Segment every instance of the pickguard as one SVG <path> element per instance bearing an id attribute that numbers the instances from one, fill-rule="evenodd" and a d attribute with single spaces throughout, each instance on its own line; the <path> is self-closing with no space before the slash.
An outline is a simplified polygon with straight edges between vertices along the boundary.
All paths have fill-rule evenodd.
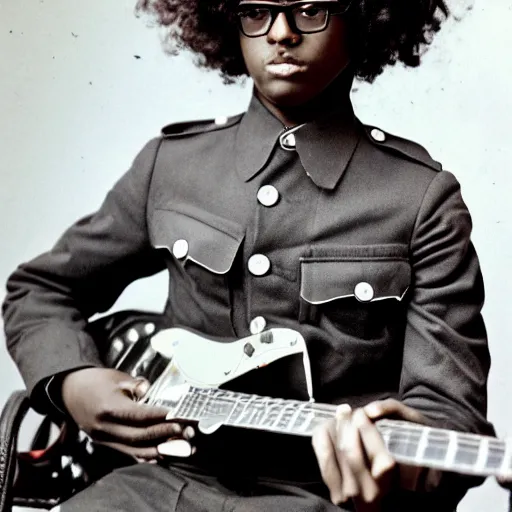
<path id="1" fill-rule="evenodd" d="M 253 335 L 230 342 L 215 341 L 182 328 L 170 328 L 159 332 L 152 338 L 151 343 L 153 349 L 172 361 L 174 366 L 185 382 L 198 387 L 217 387 L 259 367 L 269 364 L 279 359 L 293 354 L 302 353 L 309 370 L 309 361 L 305 342 L 301 334 L 291 329 L 283 328 L 275 328 Z"/>

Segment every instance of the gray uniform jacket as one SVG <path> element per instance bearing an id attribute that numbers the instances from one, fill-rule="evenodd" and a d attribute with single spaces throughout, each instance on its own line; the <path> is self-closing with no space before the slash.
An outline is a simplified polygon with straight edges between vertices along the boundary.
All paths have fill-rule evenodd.
<path id="1" fill-rule="evenodd" d="M 114 186 L 97 212 L 79 221 L 65 233 L 52 250 L 19 267 L 10 277 L 4 309 L 6 336 L 9 349 L 31 392 L 48 377 L 75 368 L 101 364 L 93 341 L 83 332 L 88 318 L 108 309 L 129 283 L 167 268 L 169 275 L 169 293 L 164 314 L 171 325 L 181 325 L 227 339 L 249 335 L 251 323 L 257 317 L 269 327 L 288 327 L 300 331 L 306 340 L 312 364 L 314 397 L 319 402 L 362 404 L 377 398 L 396 397 L 446 427 L 462 431 L 493 433 L 486 419 L 486 384 L 490 360 L 481 313 L 484 291 L 478 260 L 470 240 L 471 221 L 456 179 L 433 161 L 421 146 L 360 124 L 350 107 L 339 106 L 328 116 L 302 126 L 291 135 L 254 97 L 246 114 L 222 120 L 171 125 L 143 148 L 126 174 Z M 234 388 L 271 396 L 307 398 L 301 357 L 288 358 L 269 365 L 234 384 Z M 294 463 L 282 456 L 286 443 L 280 440 L 277 452 L 261 433 L 229 434 L 229 442 L 244 445 L 242 466 L 248 462 L 261 473 L 281 466 L 287 475 Z M 204 448 L 211 463 L 218 441 Z M 48 406 L 40 394 L 36 404 L 42 411 Z M 221 458 L 236 466 L 223 450 Z"/>

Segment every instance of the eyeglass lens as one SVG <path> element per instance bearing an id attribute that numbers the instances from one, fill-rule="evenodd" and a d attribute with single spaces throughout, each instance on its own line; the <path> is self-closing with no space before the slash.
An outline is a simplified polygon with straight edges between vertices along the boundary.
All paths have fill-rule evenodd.
<path id="1" fill-rule="evenodd" d="M 336 2 L 331 2 L 330 6 L 317 2 L 304 3 L 288 6 L 282 6 L 277 4 L 273 6 L 257 4 L 243 4 L 239 6 L 238 13 L 242 30 L 245 35 L 254 37 L 267 34 L 279 12 L 286 12 L 288 22 L 292 22 L 293 28 L 302 33 L 311 33 L 321 31 L 326 28 L 330 14 L 339 13 L 340 9 L 344 12 L 348 7 L 343 8 L 343 4 Z M 335 4 L 336 9 L 332 4 Z"/>

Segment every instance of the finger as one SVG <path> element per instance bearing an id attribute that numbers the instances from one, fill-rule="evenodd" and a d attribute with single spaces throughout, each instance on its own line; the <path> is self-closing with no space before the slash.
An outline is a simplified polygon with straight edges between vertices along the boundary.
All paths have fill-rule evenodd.
<path id="1" fill-rule="evenodd" d="M 181 437 L 183 432 L 182 426 L 176 423 L 164 422 L 143 428 L 107 422 L 102 424 L 99 428 L 93 430 L 90 434 L 94 440 L 109 442 L 118 442 L 135 446 L 144 446 L 151 445 L 155 446 L 160 441 L 173 437 Z"/>
<path id="2" fill-rule="evenodd" d="M 427 424 L 431 422 L 419 411 L 410 407 L 399 401 L 394 399 L 384 399 L 386 400 L 375 401 L 368 404 L 363 408 L 366 414 L 372 421 L 380 418 L 392 416 L 397 416 L 402 419 L 408 421 L 421 424 Z"/>
<path id="3" fill-rule="evenodd" d="M 186 440 L 182 439 L 172 439 L 158 445 L 157 450 L 160 455 L 179 457 L 188 457 L 194 453 L 193 448 L 191 444 Z"/>
<path id="4" fill-rule="evenodd" d="M 190 440 L 195 436 L 195 432 L 194 428 L 189 425 L 190 426 L 185 427 L 182 434 L 184 439 L 189 440 Z"/>
<path id="5" fill-rule="evenodd" d="M 359 487 L 359 494 L 362 498 L 364 502 L 370 503 L 376 500 L 379 494 L 379 486 L 372 476 L 369 467 L 369 458 L 361 439 L 359 429 L 363 427 L 363 422 L 366 421 L 371 427 L 375 428 L 361 409 L 357 409 L 352 416 L 351 420 L 344 423 L 341 435 L 341 449 L 342 455 L 346 461 Z"/>
<path id="6" fill-rule="evenodd" d="M 150 383 L 145 378 L 141 377 L 135 377 L 137 378 L 123 380 L 118 383 L 118 387 L 130 398 L 134 400 L 140 399 L 146 394 L 150 387 Z"/>
<path id="7" fill-rule="evenodd" d="M 384 441 L 376 426 L 370 420 L 362 409 L 358 409 L 354 414 L 353 420 L 355 425 L 359 432 L 359 436 L 361 441 L 363 450 L 367 457 L 370 465 L 370 474 L 375 481 L 381 483 L 383 479 L 394 470 L 396 463 L 387 449 Z"/>
<path id="8" fill-rule="evenodd" d="M 116 398 L 111 403 L 104 406 L 98 416 L 101 421 L 106 421 L 114 423 L 120 423 L 128 425 L 141 426 L 148 426 L 157 423 L 161 423 L 165 422 L 168 411 L 166 408 L 143 404 L 135 402 L 124 395 L 116 395 Z"/>
<path id="9" fill-rule="evenodd" d="M 359 485 L 349 465 L 344 452 L 343 437 L 346 426 L 351 420 L 351 416 L 352 408 L 347 404 L 343 404 L 337 408 L 336 415 L 336 427 L 332 437 L 336 442 L 335 446 L 338 465 L 341 471 L 342 479 L 342 491 L 343 501 L 356 497 L 359 493 Z"/>
<path id="10" fill-rule="evenodd" d="M 322 478 L 329 490 L 331 501 L 335 504 L 339 504 L 346 500 L 342 492 L 342 486 L 343 484 L 341 470 L 338 464 L 335 447 L 332 436 L 332 427 L 329 425 L 334 425 L 334 421 L 322 425 L 315 430 L 312 437 L 312 443 L 315 454 L 317 458 Z"/>
<path id="11" fill-rule="evenodd" d="M 98 444 L 104 445 L 124 453 L 138 459 L 146 461 L 156 459 L 159 455 L 156 446 L 148 447 L 135 447 L 123 444 L 124 443 L 108 442 L 102 442 Z"/>

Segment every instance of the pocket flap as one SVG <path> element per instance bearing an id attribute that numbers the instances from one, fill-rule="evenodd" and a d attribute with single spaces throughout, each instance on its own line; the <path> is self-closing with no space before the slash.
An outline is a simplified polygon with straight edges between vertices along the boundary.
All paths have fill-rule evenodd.
<path id="1" fill-rule="evenodd" d="M 347 297 L 354 297 L 362 302 L 371 302 L 391 298 L 401 300 L 409 287 L 411 276 L 411 271 L 409 263 L 406 259 L 361 259 L 327 258 L 302 258 L 301 263 L 301 298 L 312 304 L 320 304 Z"/>
<path id="2" fill-rule="evenodd" d="M 231 221 L 205 212 L 189 206 L 180 205 L 179 209 L 155 209 L 151 225 L 152 240 L 155 248 L 166 248 L 179 260 L 184 264 L 191 261 L 216 274 L 225 274 L 230 270 L 244 236 L 242 229 L 239 225 Z"/>

